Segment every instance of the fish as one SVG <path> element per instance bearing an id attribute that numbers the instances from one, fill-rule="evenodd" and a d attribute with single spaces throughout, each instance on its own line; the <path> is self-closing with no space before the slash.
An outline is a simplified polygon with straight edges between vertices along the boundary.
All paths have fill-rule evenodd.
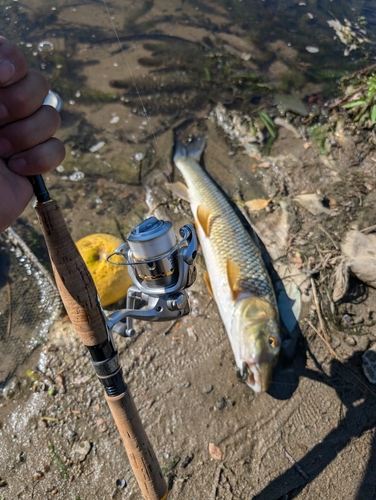
<path id="1" fill-rule="evenodd" d="M 261 254 L 260 250 L 227 198 L 199 163 L 206 144 L 205 137 L 198 137 L 186 146 L 176 140 L 173 160 L 185 181 L 192 213 L 194 217 L 196 231 L 202 250 L 207 269 L 204 275 L 209 291 L 217 305 L 231 345 L 240 378 L 255 392 L 266 392 L 271 384 L 273 368 L 277 362 L 281 346 L 281 334 L 278 307 L 272 283 Z"/>

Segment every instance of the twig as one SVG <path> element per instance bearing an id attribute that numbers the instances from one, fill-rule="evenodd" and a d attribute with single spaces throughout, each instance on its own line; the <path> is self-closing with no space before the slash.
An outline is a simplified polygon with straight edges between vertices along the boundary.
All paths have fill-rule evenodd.
<path id="1" fill-rule="evenodd" d="M 311 279 L 311 283 L 314 300 L 316 309 L 318 316 L 320 327 L 326 343 L 330 347 L 329 351 L 330 349 L 331 354 L 335 353 L 330 345 L 329 335 L 323 318 L 321 312 L 320 304 L 319 303 L 318 299 L 316 286 L 314 281 L 312 277 Z"/>
<path id="2" fill-rule="evenodd" d="M 334 241 L 330 235 L 321 224 L 318 224 L 317 227 L 329 238 L 336 249 L 337 250 L 339 250 L 339 247 Z"/>
<path id="3" fill-rule="evenodd" d="M 7 329 L 6 336 L 9 337 L 11 333 L 12 323 L 12 298 L 10 282 L 8 280 L 6 284 L 7 288 L 8 303 L 9 309 L 8 320 L 7 325 Z"/>
<path id="4" fill-rule="evenodd" d="M 309 269 L 298 274 L 293 275 L 295 274 L 288 275 L 283 277 L 282 280 L 288 278 L 296 276 L 298 276 L 301 274 L 305 274 L 307 275 L 305 279 L 297 286 L 300 290 L 302 286 L 307 280 L 312 280 L 312 276 L 318 273 L 321 269 L 325 268 L 332 255 L 331 253 L 324 258 L 326 259 L 322 259 L 321 254 L 320 257 L 322 261 L 322 262 L 312 269 L 313 270 Z"/>
<path id="5" fill-rule="evenodd" d="M 366 234 L 367 234 L 372 232 L 376 230 L 376 225 L 372 225 L 374 226 L 370 226 L 365 228 L 359 231 Z"/>
<path id="6" fill-rule="evenodd" d="M 221 475 L 223 471 L 223 467 L 221 466 L 220 466 L 215 476 L 213 486 L 213 491 L 212 496 L 213 500 L 214 500 L 217 498 L 218 486 L 220 481 Z"/>
<path id="7" fill-rule="evenodd" d="M 250 114 L 256 113 L 257 112 L 265 108 L 266 106 L 264 105 L 266 104 L 262 105 L 251 111 Z"/>
<path id="8" fill-rule="evenodd" d="M 309 476 L 308 475 L 301 467 L 292 456 L 288 453 L 286 449 L 284 448 L 285 455 L 286 457 L 292 464 L 303 478 L 308 481 L 309 480 Z"/>
<path id="9" fill-rule="evenodd" d="M 168 327 L 163 333 L 164 335 L 168 335 L 179 321 L 180 321 L 180 318 L 176 318 L 178 319 L 173 320 Z"/>
<path id="10" fill-rule="evenodd" d="M 324 338 L 321 334 L 314 326 L 309 320 L 306 320 L 307 323 L 319 337 L 327 346 L 332 356 L 338 360 L 340 360 L 340 359 L 333 349 L 329 342 Z"/>
<path id="11" fill-rule="evenodd" d="M 337 107 L 343 103 L 349 100 L 349 98 L 363 90 L 367 89 L 367 85 L 363 85 L 363 86 L 358 87 L 355 91 L 340 98 L 339 98 L 327 107 L 330 109 Z"/>

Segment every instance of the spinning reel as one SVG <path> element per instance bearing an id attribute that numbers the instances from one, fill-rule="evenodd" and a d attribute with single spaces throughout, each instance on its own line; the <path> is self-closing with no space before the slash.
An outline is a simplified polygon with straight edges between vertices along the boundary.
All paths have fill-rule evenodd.
<path id="1" fill-rule="evenodd" d="M 129 265 L 129 274 L 134 284 L 127 290 L 126 309 L 115 311 L 107 317 L 108 327 L 122 336 L 134 336 L 133 319 L 152 321 L 168 321 L 189 314 L 190 310 L 188 296 L 185 290 L 194 283 L 197 273 L 194 264 L 197 253 L 197 238 L 193 227 L 188 224 L 180 228 L 181 241 L 177 243 L 171 222 L 160 220 L 155 217 L 150 217 L 131 230 L 126 237 L 126 242 L 122 243 L 106 260 L 113 265 Z M 110 259 L 114 256 L 121 256 L 123 261 L 116 262 Z M 141 301 L 147 306 L 136 310 L 136 304 Z"/>

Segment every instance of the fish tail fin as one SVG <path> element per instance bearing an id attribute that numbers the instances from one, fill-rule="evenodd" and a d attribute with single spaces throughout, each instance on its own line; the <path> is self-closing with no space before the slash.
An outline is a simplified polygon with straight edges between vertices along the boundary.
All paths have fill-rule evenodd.
<path id="1" fill-rule="evenodd" d="M 192 140 L 186 147 L 183 143 L 179 142 L 181 141 L 176 141 L 175 145 L 174 156 L 174 162 L 180 159 L 189 157 L 199 161 L 204 150 L 206 144 L 206 140 L 204 136 L 200 136 Z"/>

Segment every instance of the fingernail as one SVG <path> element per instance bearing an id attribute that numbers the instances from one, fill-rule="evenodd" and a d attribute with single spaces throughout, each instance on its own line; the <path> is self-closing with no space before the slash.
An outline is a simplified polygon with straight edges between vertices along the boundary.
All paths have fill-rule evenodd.
<path id="1" fill-rule="evenodd" d="M 16 173 L 22 173 L 26 166 L 26 162 L 24 158 L 16 158 L 8 161 L 8 168 Z"/>
<path id="2" fill-rule="evenodd" d="M 0 84 L 6 84 L 15 74 L 16 70 L 15 66 L 11 62 L 7 60 L 2 60 L 4 61 L 0 61 Z"/>
<path id="3" fill-rule="evenodd" d="M 3 137 L 1 138 L 0 139 L 0 157 L 4 157 L 12 151 L 12 146 L 9 140 Z"/>

